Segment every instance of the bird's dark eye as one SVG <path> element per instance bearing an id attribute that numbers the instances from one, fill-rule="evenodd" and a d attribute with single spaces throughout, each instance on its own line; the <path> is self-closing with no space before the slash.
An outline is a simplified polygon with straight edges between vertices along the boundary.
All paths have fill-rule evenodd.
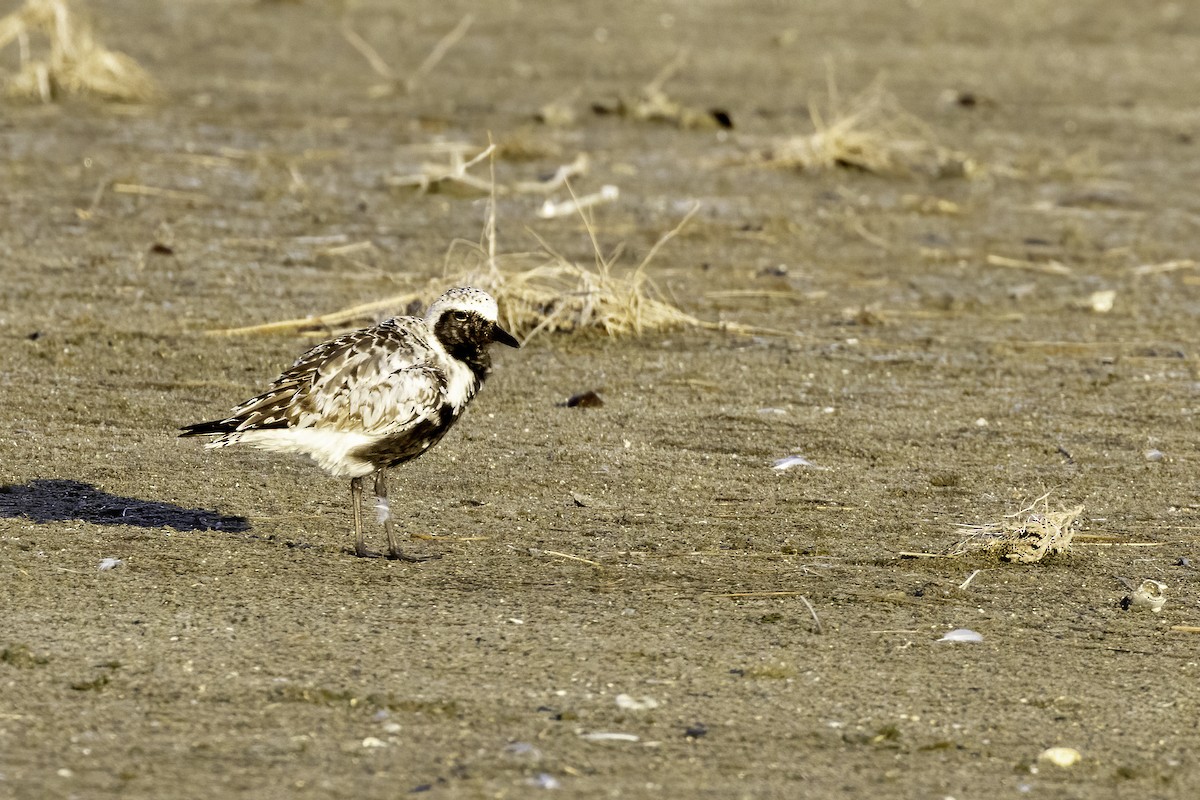
<path id="1" fill-rule="evenodd" d="M 468 317 L 468 313 L 464 311 L 454 311 L 452 314 L 453 319 L 460 322 L 466 321 Z"/>

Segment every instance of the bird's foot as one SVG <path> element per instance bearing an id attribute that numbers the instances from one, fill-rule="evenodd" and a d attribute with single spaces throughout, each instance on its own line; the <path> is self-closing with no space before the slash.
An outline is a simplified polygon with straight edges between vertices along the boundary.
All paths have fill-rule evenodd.
<path id="1" fill-rule="evenodd" d="M 387 557 L 392 560 L 398 560 L 411 563 L 417 563 L 439 559 L 443 556 L 436 554 L 417 556 L 406 553 L 398 547 L 391 547 L 388 552 Z"/>
<path id="2" fill-rule="evenodd" d="M 384 556 L 384 554 L 380 552 L 368 549 L 364 544 L 358 543 L 355 546 L 351 552 L 357 557 L 364 558 L 380 558 Z"/>

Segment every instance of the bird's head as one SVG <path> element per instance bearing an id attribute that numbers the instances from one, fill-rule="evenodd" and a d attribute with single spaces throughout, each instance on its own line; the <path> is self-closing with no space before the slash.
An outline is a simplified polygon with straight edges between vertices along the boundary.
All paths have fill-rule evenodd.
<path id="1" fill-rule="evenodd" d="M 484 291 L 471 287 L 457 287 L 447 291 L 431 305 L 426 315 L 426 322 L 448 352 L 455 353 L 464 349 L 481 350 L 494 341 L 515 348 L 520 346 L 517 339 L 498 325 L 498 307 L 494 298 Z"/>

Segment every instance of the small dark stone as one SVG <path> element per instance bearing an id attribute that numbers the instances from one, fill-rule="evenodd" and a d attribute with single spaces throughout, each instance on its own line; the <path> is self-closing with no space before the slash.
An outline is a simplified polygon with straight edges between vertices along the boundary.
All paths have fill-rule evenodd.
<path id="1" fill-rule="evenodd" d="M 566 400 L 562 405 L 566 407 L 575 408 L 596 408 L 603 407 L 604 401 L 595 390 L 590 390 L 585 392 L 574 395 Z"/>
<path id="2" fill-rule="evenodd" d="M 170 246 L 160 242 L 155 242 L 150 248 L 150 253 L 161 255 L 174 255 L 174 249 Z"/>
<path id="3" fill-rule="evenodd" d="M 98 677 L 89 681 L 82 681 L 74 682 L 70 684 L 71 689 L 78 691 L 100 691 L 110 682 L 110 678 L 108 674 L 103 674 Z"/>
<path id="4" fill-rule="evenodd" d="M 721 129 L 732 129 L 734 125 L 728 111 L 719 108 L 710 110 L 711 115 Z"/>
<path id="5" fill-rule="evenodd" d="M 694 739 L 704 737 L 708 732 L 707 727 L 702 723 L 697 723 L 685 729 L 685 736 Z"/>
<path id="6" fill-rule="evenodd" d="M 35 331 L 29 334 L 28 334 L 26 338 L 31 341 L 36 341 L 40 339 L 44 334 L 40 331 Z"/>

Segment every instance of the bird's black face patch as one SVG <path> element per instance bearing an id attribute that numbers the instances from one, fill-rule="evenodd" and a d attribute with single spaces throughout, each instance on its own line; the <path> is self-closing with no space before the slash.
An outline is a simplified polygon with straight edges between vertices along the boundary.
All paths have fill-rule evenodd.
<path id="1" fill-rule="evenodd" d="M 481 350 L 491 343 L 494 324 L 477 313 L 469 311 L 453 310 L 442 314 L 436 323 L 434 329 L 435 335 L 448 352 L 457 357 L 464 350 Z"/>
<path id="2" fill-rule="evenodd" d="M 486 347 L 494 340 L 495 324 L 477 313 L 471 311 L 451 310 L 442 314 L 434 325 L 434 334 L 442 345 L 451 356 L 469 366 L 478 380 L 482 381 L 489 374 L 491 367 L 491 359 Z"/>

